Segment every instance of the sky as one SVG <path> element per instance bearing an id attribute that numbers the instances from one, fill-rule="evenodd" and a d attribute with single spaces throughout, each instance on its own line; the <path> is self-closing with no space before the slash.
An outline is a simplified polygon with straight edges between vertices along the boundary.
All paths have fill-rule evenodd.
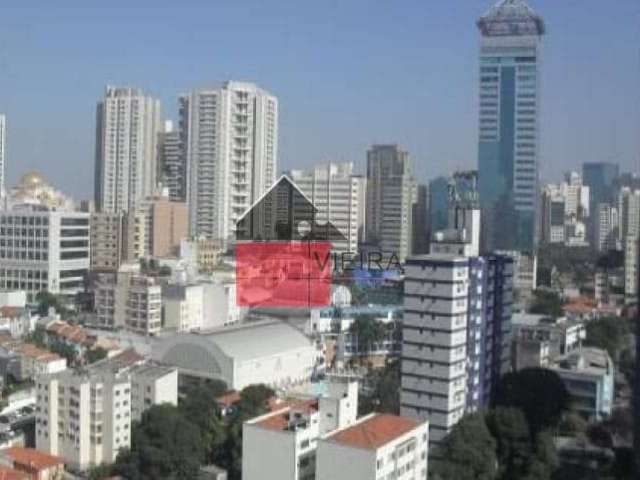
<path id="1" fill-rule="evenodd" d="M 477 167 L 477 93 L 479 40 L 475 20 L 490 7 L 493 0 L 199 0 L 113 0 L 106 2 L 79 0 L 4 0 L 0 17 L 0 111 L 7 116 L 7 185 L 13 185 L 26 170 L 39 170 L 57 187 L 79 199 L 92 197 L 95 135 L 95 107 L 107 84 L 138 87 L 161 99 L 164 117 L 176 119 L 178 96 L 194 88 L 215 85 L 228 79 L 252 81 L 276 95 L 280 101 L 279 170 L 309 166 L 322 161 L 353 161 L 363 173 L 367 148 L 374 143 L 397 143 L 409 150 L 419 182 L 462 168 Z M 528 2 L 547 22 L 542 69 L 540 174 L 543 180 L 558 180 L 563 172 L 589 161 L 616 161 L 625 170 L 640 171 L 640 2 L 636 0 L 532 0 Z"/>

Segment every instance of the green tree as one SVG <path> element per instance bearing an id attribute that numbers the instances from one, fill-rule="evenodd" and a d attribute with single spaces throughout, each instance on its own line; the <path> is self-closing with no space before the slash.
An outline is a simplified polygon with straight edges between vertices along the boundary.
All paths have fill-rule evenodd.
<path id="1" fill-rule="evenodd" d="M 619 354 L 626 345 L 627 336 L 630 332 L 630 327 L 628 323 L 625 319 L 618 317 L 604 317 L 590 321 L 586 325 L 586 336 L 585 345 L 591 346 L 607 350 L 612 359 L 617 360 Z"/>
<path id="2" fill-rule="evenodd" d="M 48 315 L 50 307 L 53 307 L 57 313 L 64 317 L 69 314 L 69 310 L 66 305 L 62 297 L 49 292 L 45 290 L 41 290 L 36 296 L 36 300 L 38 304 L 38 308 L 37 311 L 40 316 L 44 316 Z"/>
<path id="3" fill-rule="evenodd" d="M 118 456 L 112 473 L 123 476 L 129 480 L 153 480 L 162 478 L 168 480 L 197 479 L 200 466 L 204 459 L 204 453 L 202 440 L 199 429 L 182 415 L 177 408 L 171 405 L 166 404 L 154 406 L 145 411 L 139 424 L 134 424 L 132 438 L 132 446 L 131 450 L 122 451 Z"/>
<path id="4" fill-rule="evenodd" d="M 558 294 L 552 291 L 538 289 L 533 292 L 534 296 L 530 310 L 531 313 L 536 314 L 547 315 L 555 317 L 559 317 L 563 315 L 563 309 L 562 302 Z"/>
<path id="5" fill-rule="evenodd" d="M 490 432 L 496 441 L 496 450 L 499 467 L 499 473 L 498 478 L 502 480 L 516 480 L 525 476 L 530 468 L 530 459 L 533 452 L 530 433 L 526 418 L 521 410 L 514 408 L 498 408 L 486 414 L 486 422 Z"/>
<path id="6" fill-rule="evenodd" d="M 227 389 L 225 382 L 212 381 L 214 382 L 193 386 L 187 388 L 184 397 L 180 403 L 179 408 L 180 412 L 190 421 L 199 428 L 206 458 L 214 463 L 214 452 L 223 445 L 226 437 L 225 426 L 222 419 L 220 417 L 220 413 L 214 399 L 224 393 Z"/>
<path id="7" fill-rule="evenodd" d="M 569 408 L 569 395 L 564 384 L 558 375 L 551 370 L 539 368 L 529 368 L 514 372 L 508 373 L 502 377 L 495 391 L 493 401 L 494 407 L 512 407 L 521 409 L 526 417 L 533 439 L 539 433 L 548 428 L 555 428 L 559 423 L 563 413 Z"/>
<path id="8" fill-rule="evenodd" d="M 365 415 L 374 411 L 384 413 L 399 414 L 400 407 L 399 402 L 400 380 L 400 362 L 396 360 L 388 363 L 384 369 L 372 371 L 367 379 L 367 383 L 371 384 L 371 394 L 360 394 L 358 403 L 360 415 Z"/>
<path id="9" fill-rule="evenodd" d="M 354 320 L 350 328 L 350 331 L 357 340 L 359 353 L 366 353 L 372 350 L 375 343 L 381 342 L 386 338 L 387 332 L 387 328 L 384 323 L 370 316 L 364 315 L 359 315 Z"/>
<path id="10" fill-rule="evenodd" d="M 267 386 L 262 384 L 246 386 L 240 393 L 240 400 L 237 405 L 237 409 L 241 414 L 243 416 L 250 418 L 266 412 L 268 400 L 275 396 L 274 390 Z"/>
<path id="11" fill-rule="evenodd" d="M 574 437 L 583 437 L 586 435 L 588 424 L 584 418 L 577 413 L 573 412 L 568 412 L 563 415 L 558 427 L 560 435 Z"/>
<path id="12" fill-rule="evenodd" d="M 96 347 L 98 348 L 90 349 L 86 350 L 85 355 L 85 359 L 88 364 L 94 363 L 102 359 L 106 358 L 108 351 L 101 347 Z"/>
<path id="13" fill-rule="evenodd" d="M 496 443 L 489 430 L 481 413 L 475 413 L 463 417 L 453 428 L 451 432 L 443 441 L 436 454 L 437 460 L 432 461 L 432 466 L 435 477 L 444 480 L 454 479 L 459 480 L 495 480 L 497 473 Z"/>

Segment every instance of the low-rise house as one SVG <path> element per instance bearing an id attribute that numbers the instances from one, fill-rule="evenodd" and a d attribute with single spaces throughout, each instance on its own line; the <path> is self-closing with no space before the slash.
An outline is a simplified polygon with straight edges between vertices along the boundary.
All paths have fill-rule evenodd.
<path id="1" fill-rule="evenodd" d="M 614 385 L 615 371 L 613 362 L 606 350 L 594 348 L 581 348 L 581 349 L 559 357 L 550 364 L 549 368 L 557 373 L 564 383 L 570 396 L 571 402 L 570 407 L 588 419 L 601 420 L 609 416 L 612 411 L 614 395 Z"/>
<path id="2" fill-rule="evenodd" d="M 59 355 L 40 348 L 33 344 L 25 343 L 15 348 L 14 351 L 20 358 L 20 372 L 18 380 L 21 381 L 34 379 L 36 376 L 57 373 L 66 370 L 67 366 L 67 360 Z"/>
<path id="3" fill-rule="evenodd" d="M 55 320 L 46 324 L 45 328 L 46 336 L 46 342 L 49 346 L 56 342 L 72 347 L 79 358 L 84 357 L 88 351 L 100 348 L 108 352 L 108 357 L 121 351 L 117 342 L 109 340 L 103 337 L 99 337 L 91 333 L 83 327 L 78 325 L 73 325 L 60 320 Z"/>
<path id="4" fill-rule="evenodd" d="M 27 475 L 30 480 L 62 480 L 65 476 L 64 461 L 62 458 L 45 453 L 31 448 L 16 447 L 12 447 L 0 451 L 0 462 L 4 465 L 14 469 Z"/>
<path id="5" fill-rule="evenodd" d="M 21 338 L 34 330 L 37 318 L 30 313 L 29 310 L 23 307 L 9 306 L 0 307 L 0 329 L 9 332 L 13 338 Z"/>
<path id="6" fill-rule="evenodd" d="M 427 478 L 428 458 L 428 423 L 408 418 L 384 414 L 372 414 L 358 420 L 355 424 L 328 434 L 318 441 L 316 462 L 317 468 L 315 479 L 320 480 L 368 480 L 373 479 L 422 480 Z"/>

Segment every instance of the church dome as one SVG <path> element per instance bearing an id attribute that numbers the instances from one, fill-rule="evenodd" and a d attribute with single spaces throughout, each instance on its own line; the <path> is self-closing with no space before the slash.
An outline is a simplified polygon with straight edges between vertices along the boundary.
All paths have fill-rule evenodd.
<path id="1" fill-rule="evenodd" d="M 38 172 L 34 171 L 30 171 L 25 174 L 21 177 L 20 184 L 21 186 L 31 188 L 46 185 L 47 183 L 43 176 Z"/>

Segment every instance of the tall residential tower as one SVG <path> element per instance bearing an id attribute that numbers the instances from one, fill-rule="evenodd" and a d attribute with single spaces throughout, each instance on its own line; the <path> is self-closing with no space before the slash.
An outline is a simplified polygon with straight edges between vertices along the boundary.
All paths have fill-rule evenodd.
<path id="1" fill-rule="evenodd" d="M 402 149 L 397 145 L 374 145 L 367 153 L 366 241 L 378 245 L 383 255 L 390 257 L 394 255 L 402 262 L 410 254 L 412 239 L 412 209 L 416 194 L 416 184 L 413 176 L 408 152 Z"/>
<path id="2" fill-rule="evenodd" d="M 196 90 L 180 98 L 180 126 L 186 154 L 187 176 L 187 200 L 189 207 L 190 235 L 216 240 L 227 241 L 234 232 L 237 221 L 249 207 L 267 191 L 275 181 L 278 140 L 278 99 L 254 84 L 230 81 L 217 88 Z"/>
<path id="3" fill-rule="evenodd" d="M 96 116 L 95 201 L 98 210 L 112 213 L 126 211 L 133 209 L 138 201 L 154 192 L 158 175 L 158 138 L 161 127 L 160 101 L 145 95 L 140 89 L 114 87 L 108 86 L 103 100 L 98 103 Z"/>
<path id="4" fill-rule="evenodd" d="M 6 119 L 5 115 L 0 114 L 0 196 L 4 196 L 5 192 L 5 170 L 6 148 Z"/>
<path id="5" fill-rule="evenodd" d="M 539 123 L 539 101 L 541 40 L 545 32 L 544 21 L 522 0 L 501 0 L 477 21 L 481 36 L 480 62 L 479 167 L 479 186 L 481 206 L 484 212 L 486 249 L 529 251 L 535 248 L 538 177 Z"/>

